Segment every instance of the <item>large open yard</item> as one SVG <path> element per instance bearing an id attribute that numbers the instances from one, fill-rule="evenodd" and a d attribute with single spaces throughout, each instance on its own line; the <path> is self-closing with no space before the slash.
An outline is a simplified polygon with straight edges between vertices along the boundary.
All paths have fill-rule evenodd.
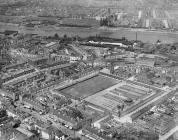
<path id="1" fill-rule="evenodd" d="M 72 98 L 78 98 L 82 99 L 94 94 L 98 92 L 108 88 L 120 82 L 121 81 L 117 80 L 107 77 L 99 75 L 96 76 L 86 80 L 70 86 L 61 90 L 58 90 L 59 93 Z"/>
<path id="2" fill-rule="evenodd" d="M 127 112 L 127 110 L 132 110 L 132 107 L 135 106 L 139 107 L 141 105 L 140 102 L 147 100 L 150 96 L 150 98 L 155 95 L 156 91 L 143 86 L 131 83 L 127 83 L 124 81 L 123 81 L 114 86 L 107 89 L 91 96 L 88 97 L 84 100 L 87 101 L 89 103 L 104 109 L 107 110 L 112 111 L 116 110 L 117 105 L 121 105 L 124 104 L 124 106 L 125 106 L 123 111 Z"/>

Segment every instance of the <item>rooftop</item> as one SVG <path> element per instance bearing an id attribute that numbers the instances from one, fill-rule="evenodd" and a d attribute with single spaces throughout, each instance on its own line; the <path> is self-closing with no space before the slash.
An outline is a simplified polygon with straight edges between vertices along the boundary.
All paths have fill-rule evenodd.
<path id="1" fill-rule="evenodd" d="M 30 137 L 34 135 L 34 134 L 27 130 L 21 127 L 19 127 L 15 129 L 17 129 L 17 130 L 29 138 Z"/>

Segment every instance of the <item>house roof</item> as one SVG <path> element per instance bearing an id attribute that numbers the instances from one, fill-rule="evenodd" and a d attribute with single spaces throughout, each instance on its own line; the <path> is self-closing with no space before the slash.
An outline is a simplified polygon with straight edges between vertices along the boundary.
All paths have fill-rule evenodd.
<path id="1" fill-rule="evenodd" d="M 162 85 L 165 83 L 167 83 L 167 82 L 166 78 L 162 78 L 164 77 L 160 78 L 155 78 L 152 80 L 156 83 L 158 83 Z"/>
<path id="2" fill-rule="evenodd" d="M 65 135 L 65 134 L 51 126 L 47 128 L 46 127 L 46 131 L 50 134 L 55 133 L 55 135 L 58 135 L 56 136 L 61 137 Z"/>
<path id="3" fill-rule="evenodd" d="M 19 127 L 15 129 L 17 130 L 28 137 L 30 137 L 34 135 L 33 133 L 21 127 Z"/>
<path id="4" fill-rule="evenodd" d="M 137 65 L 143 65 L 153 67 L 155 63 L 155 59 L 138 59 L 136 62 Z"/>
<path id="5" fill-rule="evenodd" d="M 42 128 L 47 128 L 48 126 L 48 125 L 41 121 L 37 120 L 35 123 L 35 125 L 36 125 Z"/>

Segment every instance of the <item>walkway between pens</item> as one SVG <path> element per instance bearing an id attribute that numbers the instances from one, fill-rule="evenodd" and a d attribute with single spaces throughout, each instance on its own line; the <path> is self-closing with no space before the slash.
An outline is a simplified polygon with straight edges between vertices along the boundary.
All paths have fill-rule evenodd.
<path id="1" fill-rule="evenodd" d="M 177 130 L 178 132 L 178 126 L 175 127 L 169 131 L 169 132 L 162 136 L 160 136 L 159 140 L 165 140 L 175 133 Z"/>

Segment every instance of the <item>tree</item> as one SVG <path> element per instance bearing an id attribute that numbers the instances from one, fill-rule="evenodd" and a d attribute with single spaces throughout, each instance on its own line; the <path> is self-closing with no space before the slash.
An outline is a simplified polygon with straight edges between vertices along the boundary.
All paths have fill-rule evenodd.
<path id="1" fill-rule="evenodd" d="M 101 19 L 100 22 L 100 26 L 108 26 L 110 22 L 108 18 L 104 18 L 106 19 Z"/>
<path id="2" fill-rule="evenodd" d="M 1 77 L 0 80 L 0 89 L 2 87 L 3 81 Z M 0 76 L 1 76 L 1 75 L 0 74 Z"/>
<path id="3" fill-rule="evenodd" d="M 63 38 L 66 39 L 68 38 L 66 34 L 64 34 Z"/>
<path id="4" fill-rule="evenodd" d="M 122 40 L 126 40 L 126 37 L 122 37 Z"/>
<path id="5" fill-rule="evenodd" d="M 59 39 L 59 37 L 57 33 L 55 33 L 54 37 L 55 39 Z"/>
<path id="6" fill-rule="evenodd" d="M 123 111 L 125 106 L 123 105 L 125 104 L 122 104 L 121 109 L 121 111 Z"/>
<path id="7" fill-rule="evenodd" d="M 172 45 L 170 49 L 171 50 L 176 50 L 176 46 L 174 45 Z"/>
<path id="8" fill-rule="evenodd" d="M 85 104 L 82 104 L 82 107 L 85 112 L 86 108 Z"/>
<path id="9" fill-rule="evenodd" d="M 159 41 L 158 39 L 156 43 L 161 43 L 160 39 Z"/>
<path id="10" fill-rule="evenodd" d="M 117 105 L 117 109 L 118 117 L 122 116 L 121 115 L 121 109 L 122 109 L 120 105 Z"/>

